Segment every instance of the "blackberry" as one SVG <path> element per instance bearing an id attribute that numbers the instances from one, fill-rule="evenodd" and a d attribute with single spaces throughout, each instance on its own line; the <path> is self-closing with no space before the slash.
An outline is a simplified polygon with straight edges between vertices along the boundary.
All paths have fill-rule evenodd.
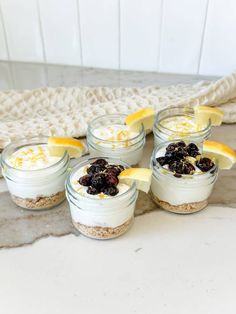
<path id="1" fill-rule="evenodd" d="M 95 187 L 89 186 L 87 190 L 87 193 L 93 195 L 99 194 L 99 189 L 98 191 Z"/>
<path id="2" fill-rule="evenodd" d="M 104 186 L 105 186 L 106 181 L 105 178 L 105 174 L 101 173 L 97 173 L 93 175 L 91 179 L 91 186 L 97 189 L 98 190 L 99 190 Z"/>
<path id="3" fill-rule="evenodd" d="M 110 196 L 114 196 L 118 194 L 119 191 L 117 187 L 113 186 L 109 187 L 108 187 L 104 189 L 103 188 L 103 193 Z"/>
<path id="4" fill-rule="evenodd" d="M 90 186 L 91 180 L 91 176 L 87 175 L 85 175 L 79 178 L 79 183 L 83 186 Z"/>
<path id="5" fill-rule="evenodd" d="M 203 172 L 207 172 L 208 171 L 215 166 L 214 165 L 214 164 L 212 160 L 206 157 L 204 157 L 202 158 L 196 162 L 196 166 Z"/>

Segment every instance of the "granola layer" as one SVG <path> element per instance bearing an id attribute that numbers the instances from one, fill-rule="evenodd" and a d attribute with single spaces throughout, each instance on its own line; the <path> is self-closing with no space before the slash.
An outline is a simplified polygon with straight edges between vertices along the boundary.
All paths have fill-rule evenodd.
<path id="1" fill-rule="evenodd" d="M 17 196 L 11 195 L 14 202 L 19 206 L 23 208 L 35 210 L 48 209 L 53 207 L 61 203 L 65 198 L 65 194 L 64 190 L 53 195 L 45 197 L 44 196 L 40 196 L 35 198 L 21 198 Z"/>
<path id="2" fill-rule="evenodd" d="M 119 236 L 125 233 L 131 226 L 133 222 L 134 217 L 132 217 L 123 224 L 119 226 L 114 228 L 108 227 L 93 226 L 89 226 L 76 222 L 73 221 L 74 227 L 78 230 L 84 235 L 91 238 L 98 239 L 111 239 Z"/>
<path id="3" fill-rule="evenodd" d="M 160 200 L 159 198 L 152 193 L 151 192 L 151 196 L 154 202 L 163 209 L 172 212 L 182 214 L 188 214 L 197 212 L 205 208 L 208 204 L 208 200 L 204 200 L 199 202 L 185 203 L 178 205 L 173 205 L 165 201 Z"/>

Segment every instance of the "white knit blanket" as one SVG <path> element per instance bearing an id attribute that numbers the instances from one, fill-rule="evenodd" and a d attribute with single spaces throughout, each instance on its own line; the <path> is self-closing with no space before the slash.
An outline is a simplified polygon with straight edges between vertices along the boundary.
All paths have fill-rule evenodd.
<path id="1" fill-rule="evenodd" d="M 65 136 L 81 137 L 85 136 L 88 124 L 91 120 L 100 115 L 115 113 L 122 113 L 126 114 L 137 110 L 143 107 L 150 106 L 154 108 L 156 112 L 168 106 L 195 105 L 206 105 L 220 107 L 225 113 L 224 122 L 229 123 L 236 122 L 236 71 L 230 75 L 213 82 L 202 81 L 193 85 L 179 85 L 164 87 L 153 86 L 142 88 L 116 88 L 100 87 L 96 88 L 86 87 L 79 87 L 67 88 L 63 87 L 55 88 L 43 88 L 32 90 L 17 91 L 13 90 L 4 92 L 0 92 L 0 147 L 3 147 L 10 140 L 27 137 L 56 135 Z"/>

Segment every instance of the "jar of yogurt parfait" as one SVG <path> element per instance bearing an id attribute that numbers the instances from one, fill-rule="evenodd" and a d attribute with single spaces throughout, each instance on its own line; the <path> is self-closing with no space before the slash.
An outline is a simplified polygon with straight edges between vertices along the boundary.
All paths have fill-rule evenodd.
<path id="1" fill-rule="evenodd" d="M 194 113 L 194 109 L 191 107 L 182 106 L 180 107 L 170 107 L 162 110 L 158 112 L 154 125 L 153 129 L 154 137 L 154 142 L 155 148 L 159 144 L 165 141 L 173 140 L 181 138 L 187 138 L 193 141 L 200 143 L 209 138 L 211 134 L 211 124 L 210 119 L 207 126 L 203 128 L 199 129 L 195 122 Z"/>
<path id="2" fill-rule="evenodd" d="M 19 206 L 23 208 L 34 210 L 49 209 L 61 203 L 65 198 L 65 182 L 68 171 L 69 159 L 67 152 L 61 157 L 50 157 L 47 144 L 47 138 L 32 138 L 17 141 L 10 144 L 2 151 L 1 162 L 3 172 L 9 191 L 14 202 Z"/>
<path id="3" fill-rule="evenodd" d="M 88 148 L 91 156 L 109 156 L 113 158 L 121 160 L 131 165 L 137 165 L 142 158 L 144 145 L 145 145 L 145 132 L 143 126 L 140 126 L 140 130 L 136 132 L 130 131 L 127 125 L 125 125 L 125 119 L 126 115 L 120 114 L 112 114 L 98 117 L 91 122 L 88 127 L 87 138 Z"/>
<path id="4" fill-rule="evenodd" d="M 92 158 L 82 160 L 72 170 L 66 181 L 66 194 L 69 204 L 73 223 L 76 229 L 86 236 L 97 239 L 109 239 L 117 237 L 123 234 L 129 229 L 133 222 L 135 206 L 138 194 L 135 183 L 130 186 L 119 182 L 118 177 L 119 173 L 125 168 L 129 167 L 126 163 L 110 158 L 98 159 Z"/>
<path id="5" fill-rule="evenodd" d="M 154 149 L 151 159 L 151 167 L 153 171 L 151 187 L 151 195 L 154 202 L 162 208 L 169 211 L 177 213 L 186 214 L 199 211 L 207 206 L 209 197 L 211 193 L 218 174 L 218 167 L 212 160 L 201 155 L 201 149 L 196 143 L 179 140 L 180 141 L 174 141 L 164 142 Z"/>

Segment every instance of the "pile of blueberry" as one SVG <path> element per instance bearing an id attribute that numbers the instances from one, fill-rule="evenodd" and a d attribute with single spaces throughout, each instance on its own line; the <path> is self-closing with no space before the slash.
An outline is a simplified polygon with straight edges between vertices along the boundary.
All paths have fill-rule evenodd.
<path id="1" fill-rule="evenodd" d="M 193 174 L 195 170 L 195 166 L 199 168 L 202 172 L 206 172 L 210 170 L 214 165 L 211 159 L 204 157 L 200 156 L 199 148 L 193 143 L 186 145 L 185 141 L 181 141 L 176 143 L 170 143 L 166 148 L 165 156 L 156 158 L 157 162 L 162 166 L 167 165 L 168 169 L 173 172 L 175 177 L 181 177 L 183 173 L 184 175 Z M 191 157 L 195 159 L 195 165 L 189 162 L 189 158 L 187 157 Z"/>
<path id="2" fill-rule="evenodd" d="M 121 165 L 109 165 L 107 161 L 103 159 L 98 159 L 91 163 L 87 170 L 87 174 L 79 178 L 79 183 L 84 186 L 88 187 L 86 193 L 94 195 L 98 194 L 102 192 L 107 195 L 111 196 L 115 196 L 119 191 L 117 187 L 119 182 L 118 177 L 121 172 L 125 168 Z"/>

